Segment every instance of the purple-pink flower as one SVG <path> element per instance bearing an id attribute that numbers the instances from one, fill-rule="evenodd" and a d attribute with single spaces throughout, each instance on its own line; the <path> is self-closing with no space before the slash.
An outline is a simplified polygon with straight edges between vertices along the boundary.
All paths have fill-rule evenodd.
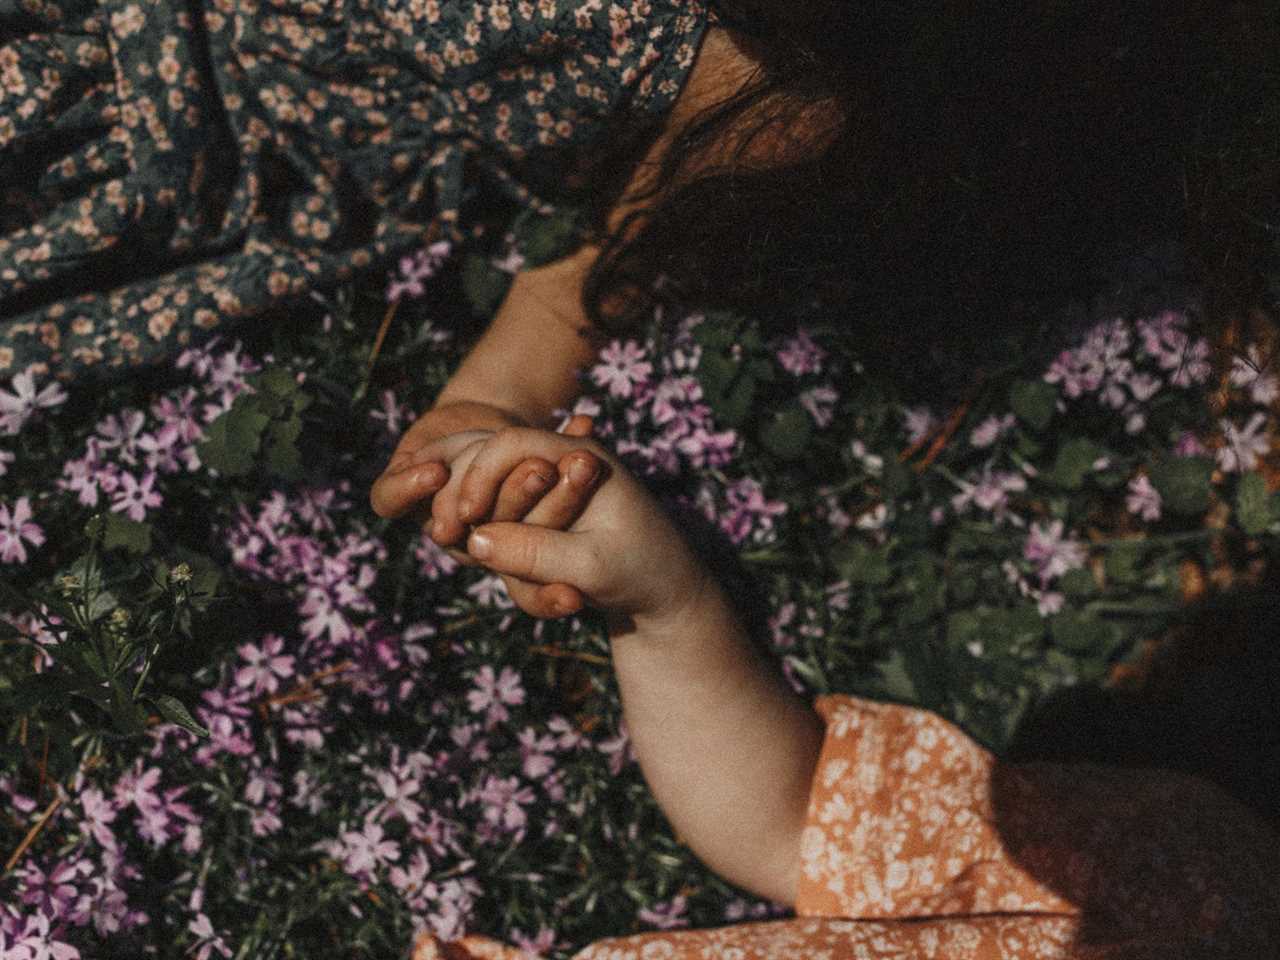
<path id="1" fill-rule="evenodd" d="M 279 686 L 279 681 L 293 677 L 295 657 L 282 653 L 284 641 L 279 635 L 269 634 L 262 639 L 261 647 L 248 643 L 238 646 L 238 654 L 247 664 L 236 672 L 235 679 L 237 685 L 250 689 L 254 697 L 266 693 L 275 693 Z"/>
<path id="2" fill-rule="evenodd" d="M 13 394 L 0 389 L 0 434 L 16 435 L 38 409 L 54 407 L 66 402 L 67 394 L 60 384 L 55 381 L 37 391 L 34 376 L 30 371 L 23 371 L 12 378 L 11 385 Z"/>
<path id="3" fill-rule="evenodd" d="M 796 376 L 820 373 L 827 353 L 812 338 L 806 330 L 800 328 L 794 336 L 786 339 L 777 351 L 777 359 L 784 370 Z"/>
<path id="4" fill-rule="evenodd" d="M 653 370 L 652 364 L 645 359 L 645 351 L 637 342 L 628 340 L 624 342 L 615 340 L 599 352 L 599 361 L 591 372 L 592 379 L 598 386 L 607 387 L 612 396 L 620 398 L 631 397 L 636 387 L 646 383 Z"/>
<path id="5" fill-rule="evenodd" d="M 1146 521 L 1153 522 L 1160 519 L 1162 508 L 1162 499 L 1160 493 L 1152 484 L 1146 474 L 1139 474 L 1128 482 L 1128 495 L 1126 499 L 1126 506 L 1129 512 L 1139 516 Z"/>
<path id="6" fill-rule="evenodd" d="M 145 519 L 148 509 L 160 506 L 164 502 L 161 494 L 153 489 L 156 478 L 156 472 L 148 470 L 140 482 L 132 474 L 125 472 L 120 473 L 120 486 L 114 495 L 111 508 L 112 512 L 124 512 L 130 519 L 141 522 Z"/>
<path id="7" fill-rule="evenodd" d="M 1225 472 L 1244 472 L 1252 469 L 1257 465 L 1259 458 L 1266 456 L 1270 449 L 1270 438 L 1265 429 L 1267 415 L 1257 411 L 1242 428 L 1227 419 L 1221 419 L 1220 424 L 1224 442 L 1217 452 L 1217 465 Z"/>
<path id="8" fill-rule="evenodd" d="M 1064 522 L 1058 518 L 1047 525 L 1036 523 L 1031 526 L 1023 551 L 1024 559 L 1031 562 L 1040 578 L 1042 587 L 1068 571 L 1082 567 L 1088 556 L 1087 546 L 1078 540 L 1064 534 Z"/>
<path id="9" fill-rule="evenodd" d="M 46 541 L 43 531 L 33 520 L 33 514 L 28 497 L 20 497 L 11 508 L 7 504 L 0 500 L 0 562 L 20 564 L 27 562 L 28 556 L 24 540 L 33 547 L 40 547 Z"/>

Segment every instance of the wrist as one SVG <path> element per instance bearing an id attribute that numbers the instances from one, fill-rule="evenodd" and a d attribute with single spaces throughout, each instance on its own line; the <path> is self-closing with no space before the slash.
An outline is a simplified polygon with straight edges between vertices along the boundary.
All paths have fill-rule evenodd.
<path id="1" fill-rule="evenodd" d="M 525 421 L 516 413 L 490 403 L 460 398 L 455 399 L 443 394 L 422 418 L 429 426 L 431 435 L 436 438 L 471 430 L 485 430 L 496 431 L 507 427 L 525 425 Z"/>
<path id="2" fill-rule="evenodd" d="M 671 579 L 682 585 L 681 589 L 672 595 L 637 612 L 630 617 L 630 630 L 638 636 L 669 643 L 676 638 L 703 636 L 708 633 L 718 633 L 730 626 L 736 627 L 736 614 L 715 577 L 702 564 L 694 564 L 688 576 Z"/>

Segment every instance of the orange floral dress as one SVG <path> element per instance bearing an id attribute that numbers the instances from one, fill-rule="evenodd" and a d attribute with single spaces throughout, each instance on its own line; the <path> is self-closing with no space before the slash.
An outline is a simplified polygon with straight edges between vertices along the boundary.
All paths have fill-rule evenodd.
<path id="1" fill-rule="evenodd" d="M 1240 960 L 1276 956 L 1280 942 L 1280 839 L 1269 825 L 1209 783 L 1182 774 L 1081 764 L 1004 764 L 952 725 L 931 712 L 840 695 L 817 700 L 828 731 L 815 774 L 800 851 L 802 870 L 794 919 L 689 931 L 651 933 L 600 941 L 577 954 L 578 960 L 670 960 L 808 957 L 824 960 L 1119 960 L 1219 957 Z M 513 960 L 524 953 L 474 936 L 448 945 L 424 937 L 415 947 L 412 960 Z"/>

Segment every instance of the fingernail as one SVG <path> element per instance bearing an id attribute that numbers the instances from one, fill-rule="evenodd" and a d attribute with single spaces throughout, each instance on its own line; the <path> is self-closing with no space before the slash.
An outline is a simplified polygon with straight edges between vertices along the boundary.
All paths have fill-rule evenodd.
<path id="1" fill-rule="evenodd" d="M 468 552 L 474 557 L 478 559 L 484 559 L 488 557 L 492 550 L 492 541 L 488 535 L 478 531 L 473 531 L 468 542 Z"/>
<path id="2" fill-rule="evenodd" d="M 418 473 L 416 479 L 416 484 L 423 485 L 433 485 L 438 484 L 441 480 L 441 468 L 435 463 L 421 469 Z"/>
<path id="3" fill-rule="evenodd" d="M 535 471 L 530 473 L 523 484 L 523 488 L 526 493 L 535 494 L 545 491 L 551 483 L 551 478 Z"/>
<path id="4" fill-rule="evenodd" d="M 586 487 L 594 482 L 598 474 L 598 468 L 595 462 L 581 459 L 574 459 L 570 464 L 568 472 L 571 482 L 580 487 Z"/>
<path id="5" fill-rule="evenodd" d="M 472 517 L 473 511 L 473 505 L 471 501 L 467 500 L 461 500 L 458 505 L 458 514 L 460 519 L 465 522 L 469 521 Z"/>
<path id="6" fill-rule="evenodd" d="M 438 541 L 442 538 L 445 531 L 445 527 L 443 521 L 437 520 L 433 520 L 431 527 L 432 538 Z"/>

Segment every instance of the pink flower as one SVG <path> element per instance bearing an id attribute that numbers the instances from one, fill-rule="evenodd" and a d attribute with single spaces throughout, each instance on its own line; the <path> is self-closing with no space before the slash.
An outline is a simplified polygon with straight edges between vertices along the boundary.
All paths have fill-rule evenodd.
<path id="1" fill-rule="evenodd" d="M 927 407 L 919 406 L 915 407 L 902 409 L 903 425 L 907 435 L 908 442 L 914 444 L 920 441 L 930 434 L 938 425 L 938 419 Z"/>
<path id="2" fill-rule="evenodd" d="M 474 796 L 483 806 L 484 821 L 511 833 L 521 834 L 527 824 L 527 815 L 524 806 L 533 802 L 536 796 L 530 787 L 521 787 L 516 777 L 501 778 L 490 774 Z"/>
<path id="3" fill-rule="evenodd" d="M 1129 493 L 1126 499 L 1126 506 L 1129 511 L 1147 521 L 1158 521 L 1161 515 L 1162 505 L 1162 497 L 1145 474 L 1139 474 L 1129 481 L 1128 487 Z"/>
<path id="4" fill-rule="evenodd" d="M 420 821 L 423 807 L 412 798 L 420 792 L 421 786 L 419 780 L 412 778 L 402 779 L 390 771 L 383 770 L 376 773 L 375 780 L 384 798 L 375 810 L 374 816 L 380 820 L 397 814 L 412 826 Z"/>
<path id="5" fill-rule="evenodd" d="M 1264 429 L 1267 417 L 1263 412 L 1256 412 L 1242 429 L 1226 418 L 1219 420 L 1225 444 L 1217 450 L 1217 464 L 1225 472 L 1244 472 L 1255 468 L 1259 458 L 1266 455 L 1270 448 L 1270 440 Z"/>
<path id="6" fill-rule="evenodd" d="M 44 543 L 45 537 L 41 528 L 32 521 L 33 515 L 28 497 L 20 497 L 11 510 L 7 504 L 0 502 L 0 562 L 9 563 L 25 563 L 27 559 L 27 552 L 22 540 L 25 540 L 33 547 L 39 547 Z"/>
<path id="7" fill-rule="evenodd" d="M 157 475 L 154 471 L 147 471 L 140 482 L 131 474 L 126 472 L 120 474 L 121 486 L 114 496 L 111 508 L 112 512 L 125 512 L 132 520 L 140 522 L 145 519 L 148 508 L 159 507 L 163 502 L 163 497 L 152 489 Z"/>
<path id="8" fill-rule="evenodd" d="M 976 448 L 985 448 L 990 446 L 1015 425 L 1016 419 L 1013 414 L 1008 414 L 1003 417 L 993 415 L 988 417 L 973 430 L 970 436 L 970 444 Z"/>
<path id="9" fill-rule="evenodd" d="M 56 381 L 36 392 L 34 375 L 29 371 L 24 371 L 13 378 L 11 383 L 13 394 L 0 390 L 0 434 L 17 434 L 37 409 L 57 407 L 66 401 L 68 395 Z"/>
<path id="10" fill-rule="evenodd" d="M 401 852 L 397 844 L 390 840 L 384 839 L 384 831 L 378 823 L 367 822 L 361 831 L 347 831 L 342 834 L 338 853 L 343 861 L 343 866 L 347 873 L 354 875 L 373 872 L 381 865 L 399 860 Z"/>
<path id="11" fill-rule="evenodd" d="M 622 342 L 615 340 L 599 353 L 600 362 L 592 369 L 591 376 L 596 385 L 608 388 L 611 395 L 620 398 L 631 397 L 636 386 L 645 383 L 653 369 L 652 364 L 644 360 L 645 350 L 634 341 Z"/>
<path id="12" fill-rule="evenodd" d="M 1064 524 L 1062 520 L 1055 520 L 1048 525 L 1033 524 L 1024 545 L 1024 558 L 1034 565 L 1043 586 L 1068 571 L 1082 567 L 1087 559 L 1088 551 L 1086 545 L 1075 539 L 1064 535 Z"/>
<path id="13" fill-rule="evenodd" d="M 487 711 L 489 723 L 505 721 L 509 715 L 504 705 L 516 705 L 524 703 L 525 695 L 518 673 L 509 667 L 504 667 L 500 675 L 496 675 L 491 665 L 484 665 L 474 678 L 475 688 L 467 694 L 468 708 L 474 713 Z"/>
<path id="14" fill-rule="evenodd" d="M 839 398 L 838 392 L 830 386 L 819 386 L 804 392 L 798 398 L 801 405 L 810 415 L 816 424 L 820 429 L 828 427 L 834 418 L 835 405 Z"/>
<path id="15" fill-rule="evenodd" d="M 637 914 L 637 919 L 659 929 L 669 929 L 688 926 L 690 920 L 684 915 L 687 907 L 687 899 L 683 896 L 676 896 L 669 902 L 656 904 L 652 907 L 640 910 Z"/>
<path id="16" fill-rule="evenodd" d="M 826 355 L 824 350 L 814 342 L 806 330 L 800 329 L 794 337 L 788 338 L 778 350 L 776 355 L 781 366 L 788 372 L 796 376 L 820 373 Z"/>
<path id="17" fill-rule="evenodd" d="M 247 664 L 236 672 L 235 681 L 238 686 L 250 688 L 255 696 L 265 693 L 275 693 L 281 680 L 294 676 L 294 656 L 281 654 L 284 639 L 272 633 L 264 637 L 260 648 L 248 643 L 239 646 L 238 653 Z"/>
<path id="18" fill-rule="evenodd" d="M 1280 394 L 1280 378 L 1268 370 L 1273 358 L 1264 357 L 1259 347 L 1254 343 L 1249 348 L 1246 356 L 1234 356 L 1230 379 L 1232 385 L 1247 389 L 1252 402 L 1261 406 L 1269 406 Z"/>

